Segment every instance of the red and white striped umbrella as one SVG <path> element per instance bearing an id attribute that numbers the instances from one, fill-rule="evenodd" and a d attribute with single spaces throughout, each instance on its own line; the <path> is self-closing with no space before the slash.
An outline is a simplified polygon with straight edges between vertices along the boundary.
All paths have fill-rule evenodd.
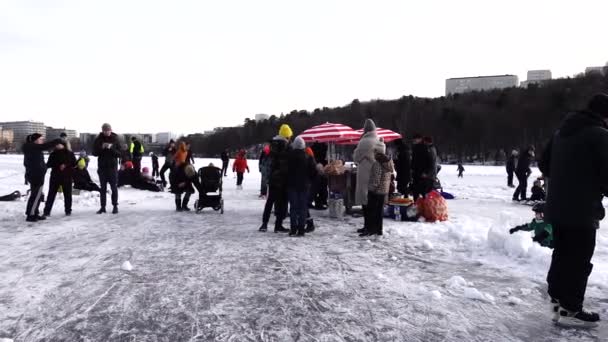
<path id="1" fill-rule="evenodd" d="M 361 134 L 349 127 L 345 125 L 333 123 L 326 123 L 321 125 L 315 126 L 304 131 L 299 136 L 303 138 L 305 142 L 320 142 L 324 143 L 348 140 L 357 139 L 359 138 Z"/>
<path id="2" fill-rule="evenodd" d="M 402 135 L 395 132 L 389 129 L 377 128 L 376 132 L 377 132 L 378 137 L 383 139 L 387 143 L 402 138 Z M 363 133 L 363 128 L 356 131 L 359 136 L 355 139 L 347 139 L 337 142 L 338 144 L 351 145 L 357 144 L 361 137 Z"/>

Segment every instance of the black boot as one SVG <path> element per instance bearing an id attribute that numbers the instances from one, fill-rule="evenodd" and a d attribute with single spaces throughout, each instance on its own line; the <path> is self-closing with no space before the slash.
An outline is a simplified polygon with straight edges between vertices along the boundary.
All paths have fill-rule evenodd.
<path id="1" fill-rule="evenodd" d="M 260 232 L 266 232 L 267 230 L 267 223 L 265 222 L 263 223 L 262 224 L 259 229 Z"/>
<path id="2" fill-rule="evenodd" d="M 28 215 L 26 219 L 27 222 L 37 222 L 38 220 L 36 216 L 32 215 Z"/>
<path id="3" fill-rule="evenodd" d="M 118 214 L 119 210 L 118 212 L 118 206 L 116 205 L 113 206 L 112 214 Z"/>
<path id="4" fill-rule="evenodd" d="M 278 222 L 274 224 L 276 225 L 275 226 L 274 231 L 276 233 L 284 233 L 289 232 L 289 230 L 283 227 L 282 224 L 283 223 Z"/>
<path id="5" fill-rule="evenodd" d="M 176 206 L 176 210 L 177 212 L 181 212 L 182 211 L 181 198 L 177 196 L 176 197 L 175 202 Z"/>
<path id="6" fill-rule="evenodd" d="M 105 207 L 101 207 L 96 213 L 98 214 L 102 214 L 106 213 L 106 211 Z"/>
<path id="7" fill-rule="evenodd" d="M 297 232 L 297 236 L 305 236 L 305 232 L 306 232 L 305 226 L 299 226 Z"/>
<path id="8" fill-rule="evenodd" d="M 308 219 L 306 223 L 306 230 L 305 230 L 307 233 L 312 232 L 315 230 L 315 227 L 313 219 Z"/>
<path id="9" fill-rule="evenodd" d="M 296 236 L 297 232 L 298 234 L 297 228 L 292 226 L 289 231 L 289 236 Z"/>
<path id="10" fill-rule="evenodd" d="M 182 205 L 181 204 L 182 211 L 188 211 L 192 210 L 188 207 L 188 201 L 189 203 L 190 196 L 186 195 L 183 200 Z"/>

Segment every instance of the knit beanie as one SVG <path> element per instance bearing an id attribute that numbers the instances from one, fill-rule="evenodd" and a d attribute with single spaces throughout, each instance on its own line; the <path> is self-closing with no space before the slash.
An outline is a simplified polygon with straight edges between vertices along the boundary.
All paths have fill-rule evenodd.
<path id="1" fill-rule="evenodd" d="M 279 131 L 279 135 L 287 139 L 289 139 L 293 136 L 293 132 L 289 125 L 285 124 L 282 124 Z"/>
<path id="2" fill-rule="evenodd" d="M 362 134 L 365 134 L 369 132 L 376 131 L 376 126 L 373 120 L 370 119 L 366 119 L 364 126 L 364 133 Z"/>
<path id="3" fill-rule="evenodd" d="M 590 101 L 588 105 L 588 110 L 595 113 L 600 115 L 605 118 L 608 118 L 608 94 L 599 93 L 595 95 L 594 95 Z"/>
<path id="4" fill-rule="evenodd" d="M 112 129 L 111 125 L 108 123 L 104 123 L 102 126 L 102 131 L 111 131 Z"/>
<path id="5" fill-rule="evenodd" d="M 293 143 L 292 144 L 292 148 L 296 150 L 304 150 L 306 147 L 305 141 L 299 136 L 295 138 Z"/>

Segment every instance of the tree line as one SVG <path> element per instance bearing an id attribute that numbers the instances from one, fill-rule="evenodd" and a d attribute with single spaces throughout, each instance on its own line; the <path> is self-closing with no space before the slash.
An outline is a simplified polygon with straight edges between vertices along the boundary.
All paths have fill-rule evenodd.
<path id="1" fill-rule="evenodd" d="M 526 88 L 513 88 L 457 94 L 435 98 L 421 98 L 410 95 L 394 100 L 377 100 L 362 102 L 356 99 L 346 106 L 332 108 L 318 108 L 311 112 L 304 110 L 294 110 L 287 115 L 271 116 L 268 120 L 260 121 L 246 119 L 243 126 L 223 128 L 211 135 L 193 135 L 187 136 L 196 154 L 207 157 L 216 157 L 225 149 L 233 151 L 266 142 L 276 135 L 280 125 L 285 123 L 290 125 L 296 135 L 306 129 L 326 122 L 341 123 L 357 129 L 361 128 L 366 118 L 374 119 L 378 127 L 387 128 L 400 133 L 407 139 L 416 133 L 432 137 L 439 149 L 443 159 L 471 161 L 502 159 L 512 149 L 532 145 L 541 148 L 550 137 L 568 112 L 584 108 L 588 100 L 594 93 L 608 91 L 608 74 L 593 73 L 572 78 L 565 78 L 546 81 L 541 84 L 531 84 Z"/>

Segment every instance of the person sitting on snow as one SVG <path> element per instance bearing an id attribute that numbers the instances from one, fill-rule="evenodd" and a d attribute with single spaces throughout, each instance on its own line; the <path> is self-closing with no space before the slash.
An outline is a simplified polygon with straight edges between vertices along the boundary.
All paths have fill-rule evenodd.
<path id="1" fill-rule="evenodd" d="M 545 203 L 539 203 L 533 206 L 533 210 L 535 213 L 535 217 L 530 223 L 523 225 L 515 227 L 509 230 L 509 233 L 512 234 L 518 231 L 534 231 L 533 241 L 537 242 L 544 247 L 553 248 L 553 229 L 551 224 L 544 221 L 544 211 Z"/>
<path id="2" fill-rule="evenodd" d="M 546 194 L 541 180 L 540 178 L 534 181 L 532 189 L 531 188 L 532 196 L 530 197 L 530 201 L 545 201 L 546 197 Z"/>
<path id="3" fill-rule="evenodd" d="M 73 180 L 74 184 L 73 188 L 76 189 L 86 191 L 92 191 L 101 192 L 100 186 L 93 182 L 87 169 L 87 164 L 86 159 L 80 158 L 77 163 L 77 165 L 73 172 Z"/>

